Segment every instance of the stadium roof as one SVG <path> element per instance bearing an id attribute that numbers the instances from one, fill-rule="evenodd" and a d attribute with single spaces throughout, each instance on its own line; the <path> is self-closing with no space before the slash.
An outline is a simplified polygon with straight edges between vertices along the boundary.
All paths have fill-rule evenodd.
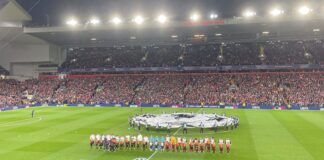
<path id="1" fill-rule="evenodd" d="M 24 32 L 61 46 L 71 47 L 94 46 L 107 46 L 131 44 L 133 45 L 154 44 L 163 44 L 184 42 L 188 42 L 196 35 L 204 35 L 210 42 L 232 42 L 257 41 L 280 40 L 295 40 L 324 39 L 324 30 L 320 30 L 314 33 L 314 29 L 319 29 L 324 28 L 324 21 L 321 19 L 303 20 L 271 22 L 258 21 L 240 22 L 240 20 L 229 19 L 224 21 L 227 22 L 235 21 L 235 23 L 211 23 L 214 22 L 222 22 L 223 20 L 201 22 L 203 24 L 192 24 L 184 22 L 176 22 L 164 27 L 162 27 L 156 24 L 149 24 L 140 27 L 132 25 L 118 26 L 120 27 L 105 25 L 94 27 L 83 27 L 73 28 L 65 26 L 57 27 L 24 28 Z M 207 22 L 212 24 L 205 25 Z"/>
<path id="2" fill-rule="evenodd" d="M 98 16 L 101 20 L 107 19 L 114 14 L 118 14 L 122 17 L 128 18 L 140 13 L 144 16 L 149 16 L 164 12 L 170 16 L 175 20 L 183 20 L 188 19 L 189 14 L 193 12 L 199 12 L 202 17 L 208 17 L 212 13 L 216 13 L 221 18 L 231 18 L 241 16 L 244 9 L 251 9 L 256 11 L 257 15 L 266 15 L 273 6 L 278 6 L 285 10 L 285 14 L 293 14 L 300 5 L 306 4 L 320 14 L 324 13 L 323 12 L 324 3 L 323 0 L 284 0 L 280 1 L 276 0 L 203 0 L 136 0 L 133 1 L 129 0 L 49 0 L 45 1 L 31 0 L 16 0 L 28 11 L 33 8 L 30 14 L 32 15 L 33 19 L 32 25 L 45 26 L 48 21 L 50 26 L 56 26 L 64 23 L 66 16 L 76 16 L 80 18 L 88 18 L 93 15 Z"/>
<path id="3" fill-rule="evenodd" d="M 13 22 L 20 22 L 32 20 L 31 16 L 15 1 L 13 0 L 4 0 L 0 2 L 0 22 L 8 22 L 6 21 Z"/>

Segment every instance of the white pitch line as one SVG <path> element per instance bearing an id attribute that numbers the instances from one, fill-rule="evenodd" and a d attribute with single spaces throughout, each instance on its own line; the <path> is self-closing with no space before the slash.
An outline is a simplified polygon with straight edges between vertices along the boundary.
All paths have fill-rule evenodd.
<path id="1" fill-rule="evenodd" d="M 181 128 L 180 128 L 172 135 L 174 136 L 179 132 Z"/>
<path id="2" fill-rule="evenodd" d="M 157 150 L 146 160 L 149 160 L 153 157 L 158 153 L 158 150 Z"/>
<path id="3" fill-rule="evenodd" d="M 39 120 L 35 121 L 29 121 L 21 123 L 9 122 L 11 123 L 0 124 L 0 127 L 7 127 L 16 126 L 30 124 L 37 122 L 42 120 L 42 117 L 38 117 L 37 119 Z M 20 121 L 15 121 L 18 122 Z M 32 118 L 31 120 L 33 120 Z"/>
<path id="4" fill-rule="evenodd" d="M 158 150 L 154 152 L 147 160 L 149 160 L 153 157 L 158 153 Z M 172 135 L 174 136 L 180 131 L 181 127 Z M 198 113 L 204 108 L 200 108 L 197 112 Z"/>
<path id="5" fill-rule="evenodd" d="M 33 119 L 32 118 L 28 118 L 26 119 L 20 120 L 8 122 L 0 123 L 0 125 L 4 125 L 14 123 L 27 121 L 28 119 L 28 121 Z"/>

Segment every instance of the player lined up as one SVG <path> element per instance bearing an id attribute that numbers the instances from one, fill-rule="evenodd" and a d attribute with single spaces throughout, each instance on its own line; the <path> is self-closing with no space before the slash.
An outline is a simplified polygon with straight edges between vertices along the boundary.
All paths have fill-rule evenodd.
<path id="1" fill-rule="evenodd" d="M 169 136 L 163 137 L 143 136 L 140 134 L 136 136 L 135 135 L 131 136 L 130 135 L 124 136 L 118 137 L 120 136 L 108 135 L 101 135 L 97 134 L 97 135 L 92 134 L 90 137 L 90 147 L 93 148 L 94 146 L 98 149 L 102 149 L 108 151 L 116 151 L 117 149 L 138 150 L 145 150 L 149 149 L 151 151 L 157 151 L 157 150 L 170 152 L 209 152 L 216 153 L 216 142 L 214 137 L 210 138 L 207 137 L 203 138 L 192 138 L 188 139 L 185 137 L 181 137 Z M 228 138 L 225 140 L 221 138 L 218 141 L 218 149 L 220 153 L 223 153 L 224 147 L 225 145 L 227 153 L 229 153 L 231 149 L 231 142 Z"/>

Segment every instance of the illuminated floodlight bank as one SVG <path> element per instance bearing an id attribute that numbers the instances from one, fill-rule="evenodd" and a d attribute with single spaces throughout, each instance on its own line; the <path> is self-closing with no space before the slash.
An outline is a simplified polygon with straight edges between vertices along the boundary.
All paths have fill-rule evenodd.
<path id="1" fill-rule="evenodd" d="M 217 19 L 218 17 L 218 15 L 213 13 L 211 14 L 210 15 L 210 19 Z"/>
<path id="2" fill-rule="evenodd" d="M 135 18 L 134 16 L 133 22 L 137 24 L 141 24 L 144 23 L 144 18 L 141 16 L 136 16 Z"/>
<path id="3" fill-rule="evenodd" d="M 97 18 L 91 18 L 89 22 L 89 23 L 93 25 L 97 25 L 101 23 L 101 21 Z"/>
<path id="4" fill-rule="evenodd" d="M 110 22 L 116 25 L 121 24 L 122 23 L 122 19 L 118 17 L 113 17 Z"/>
<path id="5" fill-rule="evenodd" d="M 67 20 L 66 23 L 69 27 L 70 26 L 74 27 L 78 25 L 79 24 L 78 20 L 75 19 L 75 18 L 71 18 Z"/>
<path id="6" fill-rule="evenodd" d="M 243 12 L 243 16 L 246 17 L 251 17 L 256 16 L 256 12 L 252 10 L 245 10 L 247 11 Z"/>
<path id="7" fill-rule="evenodd" d="M 166 23 L 168 20 L 167 16 L 166 16 L 162 14 L 158 16 L 157 21 L 162 24 Z"/>
<path id="8" fill-rule="evenodd" d="M 284 14 L 284 11 L 283 10 L 278 8 L 275 8 L 270 11 L 270 15 L 274 16 L 278 16 Z"/>
<path id="9" fill-rule="evenodd" d="M 300 8 L 299 6 L 298 13 L 301 15 L 307 15 L 313 10 L 307 6 L 301 6 Z"/>
<path id="10" fill-rule="evenodd" d="M 191 13 L 190 20 L 195 22 L 200 20 L 200 15 L 197 13 L 193 13 L 192 15 Z"/>

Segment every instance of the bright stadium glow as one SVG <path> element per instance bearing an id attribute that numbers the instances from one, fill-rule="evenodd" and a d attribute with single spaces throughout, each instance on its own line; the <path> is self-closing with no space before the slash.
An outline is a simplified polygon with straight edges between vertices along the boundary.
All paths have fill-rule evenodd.
<path id="1" fill-rule="evenodd" d="M 313 32 L 319 32 L 321 30 L 319 29 L 313 29 Z"/>
<path id="2" fill-rule="evenodd" d="M 79 23 L 76 19 L 72 18 L 71 18 L 67 20 L 66 23 L 69 27 L 70 26 L 74 27 L 78 25 Z"/>
<path id="3" fill-rule="evenodd" d="M 144 22 L 144 18 L 141 16 L 136 16 L 133 20 L 134 23 L 138 24 L 142 24 Z"/>
<path id="4" fill-rule="evenodd" d="M 306 6 L 301 6 L 298 10 L 299 14 L 304 15 L 310 14 L 309 13 L 313 10 Z"/>
<path id="5" fill-rule="evenodd" d="M 193 36 L 196 38 L 201 38 L 205 36 L 206 35 L 201 34 L 197 34 Z"/>
<path id="6" fill-rule="evenodd" d="M 89 24 L 96 25 L 97 25 L 101 23 L 101 21 L 97 18 L 91 18 L 89 22 L 91 23 Z"/>
<path id="7" fill-rule="evenodd" d="M 178 35 L 171 35 L 172 38 L 178 38 Z"/>
<path id="8" fill-rule="evenodd" d="M 216 33 L 215 36 L 222 36 L 222 34 L 220 33 Z"/>
<path id="9" fill-rule="evenodd" d="M 262 34 L 267 35 L 271 32 L 268 31 L 263 31 Z"/>
<path id="10" fill-rule="evenodd" d="M 245 17 L 251 17 L 256 16 L 256 12 L 255 12 L 251 10 L 248 10 L 244 12 L 243 15 Z"/>
<path id="11" fill-rule="evenodd" d="M 200 17 L 200 15 L 196 13 L 194 13 L 190 16 L 190 20 L 195 21 L 193 22 L 199 21 Z"/>
<path id="12" fill-rule="evenodd" d="M 214 19 L 218 18 L 218 15 L 216 14 L 212 14 L 214 13 L 210 14 L 210 19 Z"/>
<path id="13" fill-rule="evenodd" d="M 89 40 L 94 41 L 98 40 L 96 39 L 98 38 L 92 38 Z"/>
<path id="14" fill-rule="evenodd" d="M 167 22 L 168 21 L 168 17 L 162 14 L 157 17 L 157 21 L 161 24 L 163 24 Z"/>
<path id="15" fill-rule="evenodd" d="M 119 23 L 123 23 L 122 22 L 121 18 L 117 17 L 113 17 L 111 20 L 112 23 L 116 25 L 121 24 Z"/>
<path id="16" fill-rule="evenodd" d="M 278 16 L 284 14 L 284 11 L 280 9 L 276 8 L 275 8 L 271 10 L 270 13 L 272 16 Z"/>

